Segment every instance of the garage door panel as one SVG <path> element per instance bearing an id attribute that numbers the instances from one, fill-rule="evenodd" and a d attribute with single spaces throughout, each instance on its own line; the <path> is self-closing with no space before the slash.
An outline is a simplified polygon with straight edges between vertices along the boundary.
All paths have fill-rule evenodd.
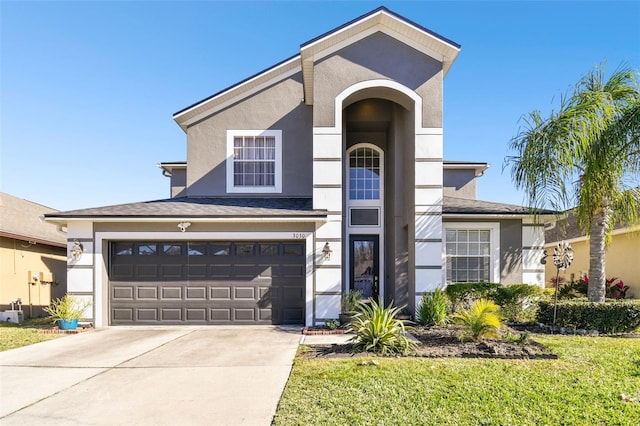
<path id="1" fill-rule="evenodd" d="M 234 272 L 233 270 L 233 275 L 235 279 L 249 278 L 250 279 L 256 277 L 259 273 L 255 265 L 235 265 Z"/>
<path id="2" fill-rule="evenodd" d="M 181 321 L 182 319 L 182 309 L 174 308 L 162 308 L 161 311 L 161 320 L 164 321 Z"/>
<path id="3" fill-rule="evenodd" d="M 230 286 L 223 286 L 219 287 L 210 287 L 210 298 L 213 300 L 231 300 L 231 294 L 232 290 Z"/>
<path id="4" fill-rule="evenodd" d="M 228 264 L 216 264 L 214 265 L 210 265 L 210 276 L 213 278 L 220 278 L 227 279 L 233 275 L 233 270 L 232 265 Z"/>
<path id="5" fill-rule="evenodd" d="M 231 321 L 231 308 L 215 308 L 209 310 L 210 314 L 210 321 L 215 322 L 227 323 Z"/>
<path id="6" fill-rule="evenodd" d="M 186 292 L 186 300 L 206 300 L 206 297 L 207 291 L 206 287 L 187 287 Z"/>
<path id="7" fill-rule="evenodd" d="M 193 265 L 189 264 L 191 265 L 187 265 L 187 277 L 193 279 L 204 279 L 206 276 L 207 270 L 207 266 L 206 264 L 202 265 Z"/>
<path id="8" fill-rule="evenodd" d="M 234 299 L 238 300 L 241 299 L 246 299 L 255 300 L 256 290 L 254 287 L 244 287 L 236 286 L 234 290 Z"/>
<path id="9" fill-rule="evenodd" d="M 137 293 L 136 295 L 138 300 L 157 300 L 158 298 L 158 288 L 154 286 L 155 287 L 150 287 L 144 286 L 146 287 L 137 287 Z"/>
<path id="10" fill-rule="evenodd" d="M 134 264 L 118 264 L 112 266 L 111 271 L 111 279 L 116 280 L 130 278 L 133 274 L 134 269 L 133 268 Z"/>
<path id="11" fill-rule="evenodd" d="M 160 265 L 161 269 L 161 276 L 165 279 L 182 279 L 183 269 L 182 265 L 178 264 L 164 264 Z"/>
<path id="12" fill-rule="evenodd" d="M 149 321 L 154 322 L 158 321 L 158 309 L 144 308 L 139 308 L 137 309 L 136 310 L 136 317 L 138 321 Z"/>
<path id="13" fill-rule="evenodd" d="M 259 294 L 260 300 L 278 300 L 281 296 L 281 289 L 278 287 L 272 287 L 260 286 L 259 289 Z"/>
<path id="14" fill-rule="evenodd" d="M 133 286 L 129 286 L 123 287 L 117 286 L 119 287 L 112 287 L 112 300 L 133 300 L 134 288 Z"/>
<path id="15" fill-rule="evenodd" d="M 283 312 L 283 316 L 282 323 L 299 323 L 304 321 L 304 310 L 301 308 L 285 308 L 281 311 Z"/>
<path id="16" fill-rule="evenodd" d="M 304 244 L 275 242 L 220 243 L 204 242 L 191 243 L 183 242 L 147 242 L 126 243 L 118 256 L 113 248 L 118 242 L 112 243 L 109 271 L 111 325 L 138 324 L 259 324 L 304 323 L 305 267 Z M 239 245 L 241 254 L 236 254 Z M 150 248 L 157 247 L 155 253 Z"/>
<path id="17" fill-rule="evenodd" d="M 278 320 L 278 318 L 274 318 L 272 314 L 272 310 L 270 309 L 259 309 L 258 312 L 259 316 L 259 320 L 261 321 L 270 322 L 268 321 Z"/>
<path id="18" fill-rule="evenodd" d="M 115 321 L 124 321 L 128 322 L 133 321 L 134 315 L 134 309 L 132 308 L 119 308 L 117 309 L 113 309 L 112 312 L 112 319 Z"/>
<path id="19" fill-rule="evenodd" d="M 160 297 L 164 300 L 181 300 L 182 298 L 182 287 L 168 286 L 163 286 L 161 289 L 161 293 L 162 297 Z"/>
<path id="20" fill-rule="evenodd" d="M 237 308 L 233 310 L 234 314 L 234 320 L 237 321 L 249 321 L 253 322 L 256 321 L 255 310 L 251 308 Z"/>
<path id="21" fill-rule="evenodd" d="M 158 268 L 156 264 L 148 265 L 143 264 L 135 266 L 135 277 L 139 279 L 156 279 L 158 276 Z"/>
<path id="22" fill-rule="evenodd" d="M 207 320 L 207 309 L 205 308 L 187 308 L 186 311 L 186 320 L 189 321 L 197 321 L 206 322 Z"/>

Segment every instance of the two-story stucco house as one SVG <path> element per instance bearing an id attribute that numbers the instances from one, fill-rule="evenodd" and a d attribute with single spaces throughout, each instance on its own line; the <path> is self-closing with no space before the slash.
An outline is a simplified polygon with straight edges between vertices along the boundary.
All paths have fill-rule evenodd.
<path id="1" fill-rule="evenodd" d="M 68 292 L 94 300 L 92 319 L 97 326 L 148 324 L 320 324 L 339 315 L 341 295 L 356 288 L 369 296 L 415 308 L 422 295 L 449 282 L 480 281 L 543 284 L 543 226 L 536 224 L 526 208 L 476 200 L 476 180 L 488 166 L 481 162 L 443 161 L 443 81 L 460 51 L 460 45 L 382 7 L 302 44 L 298 54 L 174 114 L 174 119 L 187 135 L 187 161 L 160 163 L 163 173 L 170 177 L 171 195 L 169 199 L 49 214 L 46 220 L 67 225 L 69 248 L 81 244 L 84 251 L 68 264 Z"/>

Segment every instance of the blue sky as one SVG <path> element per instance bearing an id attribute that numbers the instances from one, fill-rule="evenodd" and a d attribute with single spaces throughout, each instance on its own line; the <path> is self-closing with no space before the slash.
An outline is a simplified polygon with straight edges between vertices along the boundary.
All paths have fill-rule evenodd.
<path id="1" fill-rule="evenodd" d="M 10 1 L 0 1 L 0 61 L 1 190 L 57 209 L 65 210 L 169 197 L 169 182 L 155 165 L 160 162 L 186 160 L 186 135 L 172 120 L 173 113 L 297 53 L 300 44 L 382 5 L 462 45 L 461 52 L 445 80 L 444 95 L 445 160 L 488 161 L 492 166 L 479 181 L 479 199 L 522 204 L 525 196 L 515 190 L 508 172 L 501 169 L 510 139 L 517 133 L 519 117 L 534 109 L 549 111 L 585 72 L 606 59 L 610 71 L 622 62 L 640 69 L 640 2 L 534 2 L 390 1 L 386 2 L 266 1 L 261 2 L 87 1 L 59 2 Z"/>

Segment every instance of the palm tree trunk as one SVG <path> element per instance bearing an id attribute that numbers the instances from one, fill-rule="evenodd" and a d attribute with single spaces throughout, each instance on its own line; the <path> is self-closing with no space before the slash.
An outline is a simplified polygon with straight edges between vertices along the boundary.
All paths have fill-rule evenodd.
<path id="1" fill-rule="evenodd" d="M 588 297 L 589 301 L 594 302 L 604 302 L 605 296 L 605 282 L 606 278 L 605 265 L 605 237 L 610 216 L 607 208 L 605 208 L 598 214 L 596 214 L 592 220 L 590 230 L 590 251 Z"/>

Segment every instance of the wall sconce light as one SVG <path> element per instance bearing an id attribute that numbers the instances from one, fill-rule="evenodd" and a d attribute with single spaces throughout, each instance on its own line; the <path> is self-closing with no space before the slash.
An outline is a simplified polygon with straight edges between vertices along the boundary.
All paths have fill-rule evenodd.
<path id="1" fill-rule="evenodd" d="M 329 242 L 326 242 L 322 250 L 322 254 L 323 260 L 330 260 L 332 252 L 332 250 L 330 247 Z"/>
<path id="2" fill-rule="evenodd" d="M 73 245 L 70 250 L 70 255 L 72 260 L 74 261 L 78 261 L 81 257 L 84 251 L 84 247 L 77 239 L 73 241 Z"/>
<path id="3" fill-rule="evenodd" d="M 180 222 L 182 223 L 178 223 L 177 227 L 181 230 L 180 231 L 184 233 L 191 225 L 191 223 L 189 222 Z"/>

